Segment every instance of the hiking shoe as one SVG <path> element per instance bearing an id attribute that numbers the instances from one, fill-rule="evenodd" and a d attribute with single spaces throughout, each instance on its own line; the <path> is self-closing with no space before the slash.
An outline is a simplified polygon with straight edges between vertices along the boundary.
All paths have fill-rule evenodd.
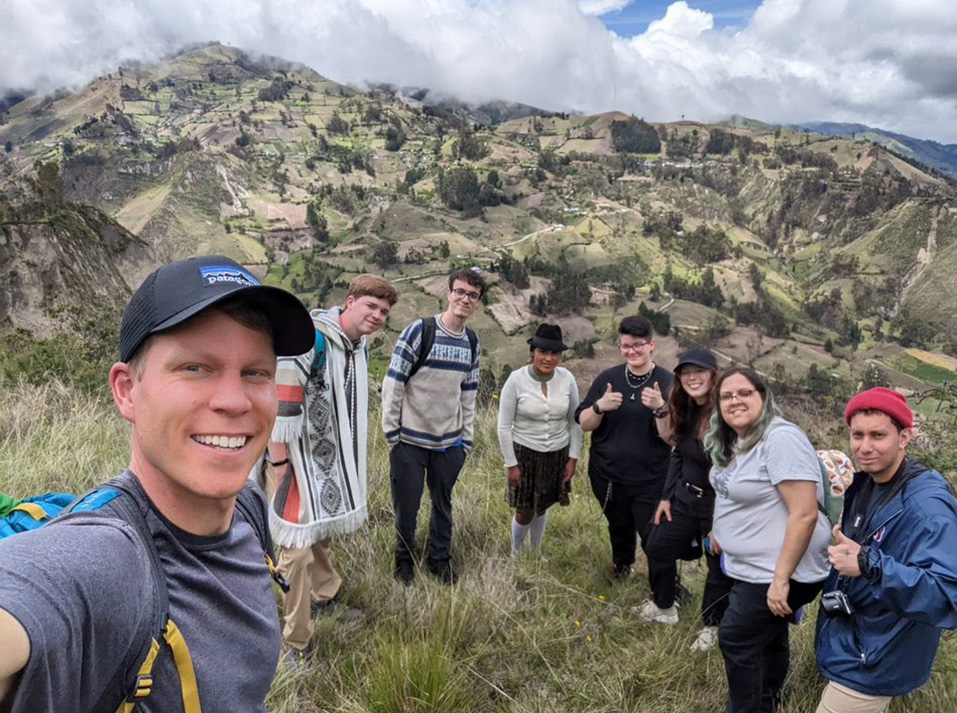
<path id="1" fill-rule="evenodd" d="M 307 659 L 308 655 L 307 650 L 303 649 L 299 649 L 289 646 L 284 646 L 280 656 L 280 666 L 294 674 L 300 674 L 305 672 L 308 668 L 308 663 Z"/>
<path id="2" fill-rule="evenodd" d="M 428 568 L 429 573 L 438 578 L 440 582 L 446 585 L 452 585 L 456 584 L 458 580 L 458 576 L 450 562 L 437 563 L 429 561 Z"/>
<path id="3" fill-rule="evenodd" d="M 612 563 L 611 571 L 611 575 L 614 580 L 622 580 L 630 578 L 632 575 L 632 570 L 630 565 L 619 565 L 615 563 Z"/>
<path id="4" fill-rule="evenodd" d="M 714 648 L 718 641 L 718 628 L 714 626 L 704 626 L 695 641 L 691 644 L 690 649 L 693 652 L 705 652 Z"/>
<path id="5" fill-rule="evenodd" d="M 693 601 L 695 596 L 679 579 L 676 583 L 675 599 L 680 604 L 687 604 Z"/>
<path id="6" fill-rule="evenodd" d="M 311 614 L 314 618 L 320 616 L 335 616 L 340 620 L 344 622 L 354 622 L 362 620 L 365 616 L 364 612 L 359 609 L 346 607 L 338 596 L 320 603 L 316 602 L 311 602 Z"/>
<path id="7" fill-rule="evenodd" d="M 404 585 L 408 586 L 412 584 L 415 576 L 415 571 L 413 563 L 409 562 L 401 562 L 396 565 L 395 572 L 395 578 Z"/>
<path id="8" fill-rule="evenodd" d="M 645 600 L 639 607 L 632 607 L 632 611 L 638 615 L 643 621 L 650 622 L 655 622 L 672 625 L 678 622 L 677 607 L 673 605 L 667 609 L 660 609 L 652 600 Z"/>

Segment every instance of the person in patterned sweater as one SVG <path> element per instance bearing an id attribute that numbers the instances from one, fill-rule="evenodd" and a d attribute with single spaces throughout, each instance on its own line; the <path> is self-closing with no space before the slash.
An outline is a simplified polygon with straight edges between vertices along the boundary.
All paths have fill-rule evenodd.
<path id="1" fill-rule="evenodd" d="M 397 540 L 395 563 L 395 576 L 406 585 L 414 579 L 415 529 L 424 483 L 428 484 L 432 502 L 429 542 L 428 569 L 444 583 L 453 584 L 457 578 L 450 556 L 452 521 L 451 495 L 467 453 L 471 449 L 479 373 L 480 348 L 475 333 L 464 325 L 476 311 L 489 286 L 479 272 L 467 269 L 450 275 L 447 295 L 448 307 L 442 314 L 415 320 L 405 328 L 395 346 L 382 389 L 382 424 L 390 450 L 391 481 Z"/>

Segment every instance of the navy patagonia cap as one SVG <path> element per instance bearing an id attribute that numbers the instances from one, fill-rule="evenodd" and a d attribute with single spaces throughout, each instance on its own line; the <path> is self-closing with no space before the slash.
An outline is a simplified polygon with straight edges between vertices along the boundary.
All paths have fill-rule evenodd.
<path id="1" fill-rule="evenodd" d="M 235 261 L 224 256 L 215 255 L 189 258 L 164 265 L 150 274 L 132 296 L 124 312 L 120 335 L 120 362 L 128 362 L 148 336 L 174 327 L 225 299 L 240 298 L 262 308 L 271 326 L 276 356 L 292 356 L 307 352 L 314 344 L 314 326 L 308 311 L 298 298 L 286 290 L 264 285 Z"/>

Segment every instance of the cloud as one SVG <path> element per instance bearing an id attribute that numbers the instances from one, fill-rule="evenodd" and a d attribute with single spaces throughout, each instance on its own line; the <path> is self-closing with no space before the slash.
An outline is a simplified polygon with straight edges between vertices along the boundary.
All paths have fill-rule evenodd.
<path id="1" fill-rule="evenodd" d="M 154 60 L 188 43 L 217 40 L 252 51 L 302 62 L 336 81 L 358 83 L 366 80 L 429 88 L 470 101 L 505 99 L 557 110 L 592 112 L 620 109 L 660 122 L 685 117 L 714 121 L 736 112 L 775 123 L 822 120 L 860 122 L 921 137 L 957 143 L 957 4 L 949 0 L 766 0 L 739 29 L 714 29 L 714 15 L 694 6 L 694 0 L 676 2 L 642 34 L 626 39 L 607 29 L 596 15 L 628 5 L 626 0 L 95 0 L 7 0 L 0 36 L 0 91 L 15 89 L 49 90 L 82 84 L 131 60 Z"/>
<path id="2" fill-rule="evenodd" d="M 593 16 L 601 16 L 610 13 L 619 11 L 632 4 L 634 0 L 578 0 L 578 8 L 586 15 Z"/>

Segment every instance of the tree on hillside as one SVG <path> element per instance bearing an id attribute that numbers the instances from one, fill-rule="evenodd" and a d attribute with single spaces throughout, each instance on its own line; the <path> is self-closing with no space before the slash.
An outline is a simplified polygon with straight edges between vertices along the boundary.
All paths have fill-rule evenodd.
<path id="1" fill-rule="evenodd" d="M 326 219 L 319 211 L 316 203 L 310 202 L 307 206 L 307 211 L 306 215 L 307 223 L 312 227 L 314 236 L 317 241 L 321 243 L 327 243 L 329 238 L 328 224 Z"/>
<path id="2" fill-rule="evenodd" d="M 468 167 L 459 166 L 439 173 L 437 183 L 437 189 L 439 197 L 446 206 L 454 210 L 462 211 L 468 217 L 473 217 L 480 213 L 480 202 L 479 198 L 480 188 L 478 177 L 475 171 Z"/>
<path id="3" fill-rule="evenodd" d="M 473 161 L 477 161 L 485 157 L 489 152 L 484 140 L 476 136 L 471 127 L 466 126 L 459 131 L 458 138 L 453 147 L 453 155 L 458 158 L 462 158 Z"/>
<path id="4" fill-rule="evenodd" d="M 659 153 L 661 149 L 661 143 L 658 133 L 655 128 L 643 120 L 632 116 L 626 121 L 614 121 L 611 125 L 612 143 L 614 150 L 619 153 Z"/>
<path id="5" fill-rule="evenodd" d="M 348 122 L 341 118 L 338 111 L 335 110 L 326 124 L 327 131 L 332 134 L 336 134 L 345 135 L 349 133 L 350 127 Z"/>
<path id="6" fill-rule="evenodd" d="M 390 240 L 382 240 L 373 248 L 372 260 L 379 268 L 385 270 L 398 264 L 398 249 L 396 243 Z"/>
<path id="7" fill-rule="evenodd" d="M 394 152 L 399 150 L 402 147 L 406 140 L 406 136 L 402 128 L 391 125 L 385 130 L 385 146 L 386 150 Z"/>
<path id="8" fill-rule="evenodd" d="M 731 153 L 735 145 L 735 136 L 728 132 L 718 129 L 712 129 L 710 133 L 708 141 L 705 149 L 705 153 L 710 154 L 726 155 Z"/>
<path id="9" fill-rule="evenodd" d="M 7 140 L 4 145 L 4 151 L 7 153 L 11 153 L 13 150 L 13 144 L 11 140 Z"/>

